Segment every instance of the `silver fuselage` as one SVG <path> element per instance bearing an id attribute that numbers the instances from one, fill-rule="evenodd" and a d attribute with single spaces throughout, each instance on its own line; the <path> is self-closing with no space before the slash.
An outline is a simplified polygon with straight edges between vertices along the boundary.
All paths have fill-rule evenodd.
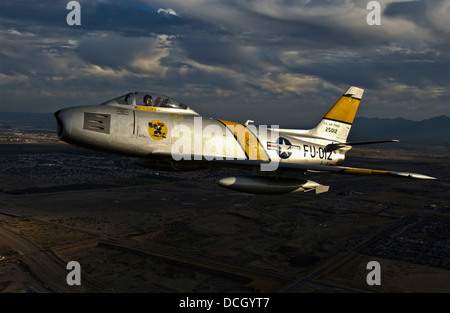
<path id="1" fill-rule="evenodd" d="M 331 150 L 327 148 L 329 140 L 306 136 L 299 132 L 284 131 L 272 126 L 270 128 L 251 124 L 246 126 L 239 124 L 200 116 L 194 111 L 190 109 L 164 108 L 125 105 L 109 103 L 103 105 L 73 107 L 61 110 L 55 113 L 58 123 L 58 136 L 62 140 L 75 145 L 99 151 L 110 152 L 140 158 L 160 158 L 164 157 L 175 160 L 206 160 L 210 162 L 235 159 L 246 160 L 255 160 L 322 165 L 339 165 L 344 161 L 346 149 Z M 155 123 L 163 125 L 159 132 L 153 127 Z"/>

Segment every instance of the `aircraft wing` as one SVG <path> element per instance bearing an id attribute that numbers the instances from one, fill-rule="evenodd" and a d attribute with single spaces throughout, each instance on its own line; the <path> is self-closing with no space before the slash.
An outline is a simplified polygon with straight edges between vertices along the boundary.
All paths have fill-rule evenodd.
<path id="1" fill-rule="evenodd" d="M 390 177 L 394 177 L 416 179 L 425 179 L 432 180 L 437 178 L 425 175 L 416 173 L 382 170 L 371 169 L 350 167 L 338 166 L 330 166 L 307 164 L 302 164 L 283 162 L 278 162 L 278 168 L 282 168 L 314 173 L 332 173 L 341 174 L 356 175 L 369 176 Z M 269 166 L 270 162 L 263 162 L 255 160 L 223 160 L 223 162 L 228 162 L 251 166 L 255 166 L 263 164 L 268 164 Z"/>
<path id="2" fill-rule="evenodd" d="M 332 173 L 341 174 L 407 178 L 418 179 L 436 179 L 436 178 L 420 174 L 404 172 L 390 171 L 348 167 L 299 164 L 283 162 L 279 162 L 278 164 L 260 160 L 236 159 L 231 159 L 215 160 L 215 162 L 208 161 L 205 157 L 197 156 L 197 160 L 184 160 L 176 161 L 166 156 L 159 156 L 159 158 L 137 159 L 132 163 L 145 167 L 157 169 L 176 170 L 192 170 L 210 167 L 211 168 L 223 168 L 262 169 L 267 165 L 267 169 L 281 170 L 305 173 L 309 172 L 316 173 Z M 267 177 L 256 175 L 247 176 L 227 177 L 221 178 L 217 182 L 220 186 L 237 191 L 258 194 L 281 194 L 299 192 L 306 192 L 314 190 L 316 194 L 329 191 L 329 186 L 325 186 L 313 181 L 302 178 L 286 178 L 282 173 L 281 177 Z"/>
<path id="3" fill-rule="evenodd" d="M 274 194 L 315 191 L 316 194 L 329 191 L 329 186 L 325 186 L 313 181 L 301 179 L 296 179 L 269 177 L 260 177 L 256 176 L 248 177 L 241 177 L 229 177 L 223 178 L 218 181 L 219 185 L 226 188 L 242 192 L 266 194 Z M 332 166 L 314 165 L 280 162 L 278 168 L 280 170 L 289 172 L 293 172 L 297 171 L 305 173 L 309 172 L 316 173 L 329 173 L 353 175 L 377 176 L 382 177 L 394 177 L 416 179 L 436 179 L 436 178 L 420 174 L 413 173 L 359 168 L 336 166 Z M 235 160 L 231 163 L 235 165 L 236 163 L 249 165 L 254 168 L 257 163 L 254 159 L 248 162 L 245 162 L 250 160 Z M 260 162 L 260 165 L 264 163 L 269 162 Z M 229 166 L 232 164 L 226 164 Z"/>
<path id="4" fill-rule="evenodd" d="M 225 167 L 233 167 L 250 168 L 261 167 L 261 165 L 267 166 L 267 169 L 290 169 L 293 171 L 299 171 L 315 173 L 329 173 L 353 175 L 388 177 L 408 178 L 413 179 L 421 179 L 432 180 L 437 178 L 416 173 L 382 170 L 361 168 L 338 166 L 331 166 L 308 164 L 303 164 L 283 162 L 279 162 L 278 164 L 260 160 L 238 159 L 224 159 L 220 160 L 216 158 L 213 163 L 211 162 L 212 158 L 207 158 L 204 156 L 199 156 L 191 161 L 175 161 L 167 156 L 164 156 L 164 160 L 171 164 L 170 167 L 176 168 L 178 163 L 181 166 L 187 166 L 192 165 L 193 169 L 197 167 L 221 167 L 220 163 Z M 151 164 L 158 166 L 158 164 L 154 164 L 154 162 L 148 159 L 137 159 L 134 163 L 141 166 L 148 167 L 152 167 Z"/>
<path id="5" fill-rule="evenodd" d="M 283 168 L 301 169 L 310 172 L 323 172 L 343 174 L 358 175 L 369 176 L 392 177 L 408 178 L 417 179 L 435 179 L 437 178 L 421 174 L 406 172 L 391 171 L 385 170 L 380 170 L 360 168 L 337 166 L 308 165 L 302 164 L 280 163 L 279 166 Z"/>

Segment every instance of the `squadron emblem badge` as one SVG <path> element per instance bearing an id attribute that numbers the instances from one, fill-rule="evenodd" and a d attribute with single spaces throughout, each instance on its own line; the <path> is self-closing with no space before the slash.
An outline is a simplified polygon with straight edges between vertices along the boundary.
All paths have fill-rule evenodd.
<path id="1" fill-rule="evenodd" d="M 153 121 L 148 123 L 148 130 L 150 137 L 154 139 L 155 140 L 160 140 L 166 138 L 167 134 L 167 126 L 161 121 L 155 120 Z"/>

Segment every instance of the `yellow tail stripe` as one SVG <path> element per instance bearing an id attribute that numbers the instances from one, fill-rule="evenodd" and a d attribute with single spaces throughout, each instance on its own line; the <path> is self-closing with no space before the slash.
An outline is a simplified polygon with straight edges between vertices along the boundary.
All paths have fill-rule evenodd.
<path id="1" fill-rule="evenodd" d="M 325 116 L 324 118 L 346 123 L 348 124 L 352 124 L 358 108 L 360 101 L 361 100 L 353 98 L 346 96 L 342 96 Z"/>
<path id="2" fill-rule="evenodd" d="M 238 123 L 222 120 L 218 120 L 222 123 L 233 133 L 236 139 L 240 144 L 243 148 L 248 159 L 255 160 L 266 161 L 270 161 L 269 157 L 264 149 L 261 145 L 257 137 L 248 129 L 245 126 Z"/>

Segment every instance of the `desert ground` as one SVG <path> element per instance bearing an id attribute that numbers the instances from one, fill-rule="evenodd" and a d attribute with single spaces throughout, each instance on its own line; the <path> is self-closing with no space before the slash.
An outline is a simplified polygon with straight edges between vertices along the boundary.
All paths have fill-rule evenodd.
<path id="1" fill-rule="evenodd" d="M 268 292 L 272 293 L 335 292 L 450 292 L 450 168 L 449 147 L 411 144 L 385 144 L 355 149 L 350 152 L 344 165 L 415 172 L 437 177 L 434 181 L 411 180 L 342 175 L 313 174 L 310 179 L 330 186 L 330 192 L 322 194 L 306 193 L 269 196 L 240 193 L 221 188 L 214 183 L 218 178 L 236 174 L 236 170 L 202 171 L 181 173 L 159 171 L 136 167 L 126 158 L 83 150 L 61 143 L 41 144 L 0 144 L 0 292 L 155 292 L 159 293 L 174 292 Z M 68 261 L 78 261 L 81 267 L 81 286 L 69 286 L 66 281 Z M 381 268 L 381 285 L 368 285 L 366 278 L 370 272 L 366 267 L 370 261 L 377 261 Z"/>

